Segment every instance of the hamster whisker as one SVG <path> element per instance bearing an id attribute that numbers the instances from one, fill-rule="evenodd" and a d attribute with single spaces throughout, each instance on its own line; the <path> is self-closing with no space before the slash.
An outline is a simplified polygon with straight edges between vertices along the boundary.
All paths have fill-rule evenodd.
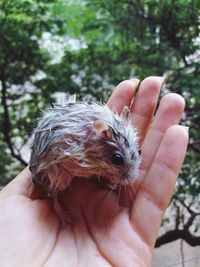
<path id="1" fill-rule="evenodd" d="M 124 199 L 125 197 L 125 203 L 127 200 L 127 194 L 128 196 L 127 191 L 127 187 L 128 186 L 124 185 L 124 190 L 125 194 Z M 129 192 L 128 191 L 128 193 L 129 193 Z"/>
<path id="2" fill-rule="evenodd" d="M 128 190 L 128 192 L 131 198 L 132 204 L 134 201 L 134 199 L 131 188 L 130 189 L 130 185 L 126 185 L 126 187 Z"/>
<path id="3" fill-rule="evenodd" d="M 113 191 L 116 187 L 117 183 L 115 183 L 111 188 L 107 194 L 106 194 L 105 198 L 101 201 L 97 207 L 98 208 L 100 208 L 104 203 L 105 205 L 105 203 L 109 198 L 111 195 Z"/>
<path id="4" fill-rule="evenodd" d="M 69 184 L 69 186 L 68 186 L 71 193 L 73 191 L 72 188 L 71 184 Z"/>
<path id="5" fill-rule="evenodd" d="M 120 200 L 121 190 L 121 185 L 119 185 L 117 189 L 117 193 L 116 191 L 117 195 L 116 193 L 117 197 L 117 203 L 120 204 Z"/>

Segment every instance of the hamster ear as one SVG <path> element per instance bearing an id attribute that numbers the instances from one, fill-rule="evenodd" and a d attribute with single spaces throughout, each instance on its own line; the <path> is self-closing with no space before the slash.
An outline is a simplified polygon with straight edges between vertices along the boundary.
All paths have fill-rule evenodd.
<path id="1" fill-rule="evenodd" d="M 130 120 L 130 109 L 126 106 L 124 106 L 121 114 L 120 115 L 121 118 L 127 121 Z"/>
<path id="2" fill-rule="evenodd" d="M 97 120 L 93 123 L 96 133 L 96 135 L 99 137 L 107 139 L 112 139 L 112 131 L 110 127 L 109 127 L 105 121 L 101 120 Z"/>

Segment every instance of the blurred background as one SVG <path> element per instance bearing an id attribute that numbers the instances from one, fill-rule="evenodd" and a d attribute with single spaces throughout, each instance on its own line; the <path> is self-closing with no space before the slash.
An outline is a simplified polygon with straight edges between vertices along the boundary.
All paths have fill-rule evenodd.
<path id="1" fill-rule="evenodd" d="M 186 109 L 181 123 L 190 127 L 190 141 L 186 159 L 178 180 L 174 195 L 164 219 L 156 245 L 153 267 L 182 266 L 200 266 L 200 94 L 200 0 L 194 0 L 57 0 L 0 0 L 0 96 L 1 100 L 0 113 L 0 187 L 4 186 L 28 163 L 31 145 L 31 134 L 42 108 L 57 100 L 64 99 L 67 95 L 76 93 L 78 98 L 97 99 L 105 102 L 112 90 L 119 82 L 125 79 L 137 78 L 141 79 L 150 75 L 160 75 L 165 77 L 166 81 L 162 89 L 162 95 L 172 91 L 181 94 L 186 99 Z"/>

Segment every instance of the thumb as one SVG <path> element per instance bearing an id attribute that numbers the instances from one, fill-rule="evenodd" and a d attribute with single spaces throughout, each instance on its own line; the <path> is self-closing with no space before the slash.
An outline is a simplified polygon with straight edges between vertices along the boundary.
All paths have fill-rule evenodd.
<path id="1" fill-rule="evenodd" d="M 18 174 L 16 178 L 15 178 L 6 186 L 1 190 L 0 195 L 1 196 L 6 196 L 14 194 L 24 195 L 25 196 L 29 196 L 32 183 L 32 175 L 30 171 L 28 165 L 22 172 Z"/>

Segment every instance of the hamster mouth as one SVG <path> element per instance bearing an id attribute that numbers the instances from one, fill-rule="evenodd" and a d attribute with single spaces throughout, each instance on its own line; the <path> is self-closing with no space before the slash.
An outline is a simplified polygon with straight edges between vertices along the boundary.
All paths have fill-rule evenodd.
<path id="1" fill-rule="evenodd" d="M 122 180 L 116 179 L 110 179 L 106 177 L 100 177 L 98 180 L 100 183 L 108 188 L 113 189 L 111 190 L 115 190 L 117 189 L 121 186 L 131 186 L 133 183 L 134 182 L 127 179 Z"/>
<path id="2" fill-rule="evenodd" d="M 117 179 L 114 177 L 109 177 L 109 178 L 105 176 L 98 176 L 94 174 L 95 175 L 91 175 L 90 177 L 93 181 L 94 182 L 101 186 L 105 187 L 106 188 L 114 190 L 114 191 L 119 189 L 121 187 L 127 186 L 131 186 L 133 183 L 134 182 L 127 179 Z"/>
<path id="3" fill-rule="evenodd" d="M 109 177 L 99 176 L 93 175 L 89 178 L 92 178 L 94 182 L 101 186 L 114 190 L 118 188 L 119 187 L 119 183 L 115 180 L 111 181 L 113 180 L 108 178 Z"/>

